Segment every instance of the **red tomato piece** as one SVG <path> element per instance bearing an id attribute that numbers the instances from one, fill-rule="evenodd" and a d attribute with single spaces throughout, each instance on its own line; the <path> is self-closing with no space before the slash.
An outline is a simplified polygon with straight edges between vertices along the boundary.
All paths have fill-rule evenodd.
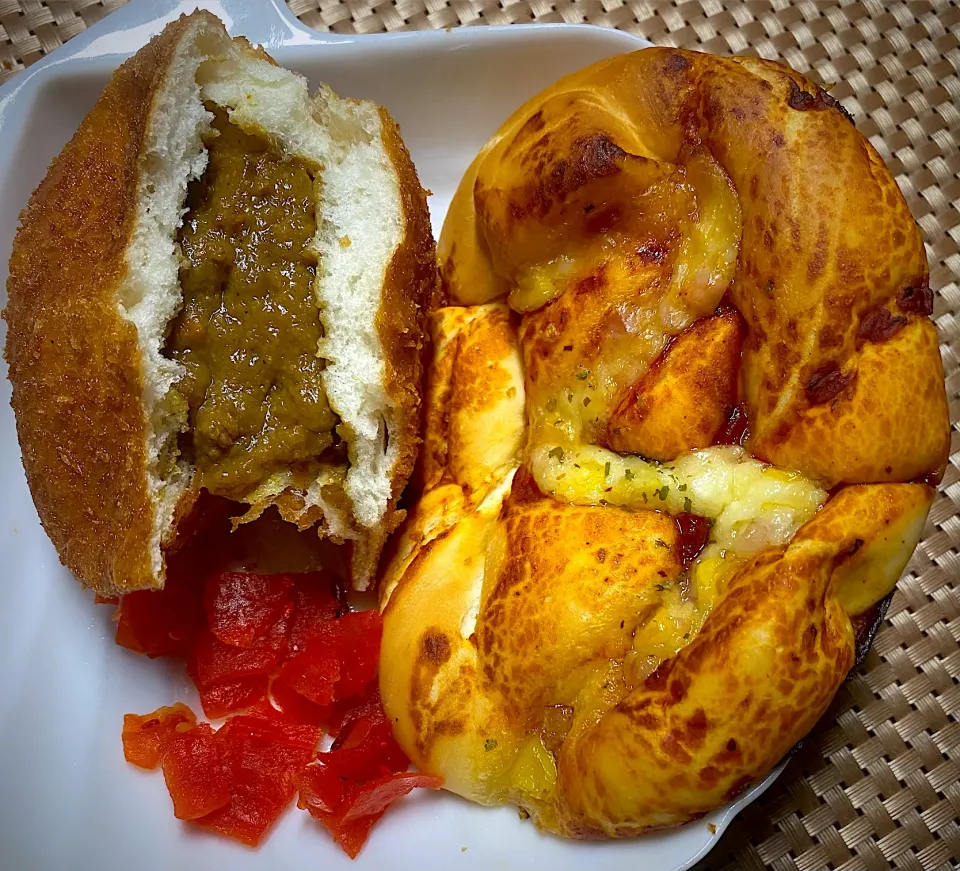
<path id="1" fill-rule="evenodd" d="M 268 675 L 255 675 L 231 681 L 227 681 L 207 687 L 197 687 L 205 716 L 211 719 L 219 719 L 237 711 L 248 709 L 266 697 L 268 685 Z"/>
<path id="2" fill-rule="evenodd" d="M 174 806 L 174 815 L 180 820 L 193 820 L 211 813 L 226 805 L 231 799 L 230 776 L 225 749 L 208 723 L 200 723 L 194 728 L 181 733 L 175 733 L 162 745 L 161 758 L 164 778 Z"/>
<path id="3" fill-rule="evenodd" d="M 276 742 L 267 738 L 263 731 L 250 728 L 249 724 L 240 721 L 255 719 L 248 717 L 233 717 L 216 733 L 227 751 L 231 777 L 231 791 L 229 803 L 217 810 L 195 821 L 198 825 L 234 838 L 250 846 L 256 847 L 296 794 L 297 775 L 313 758 L 314 750 Z"/>
<path id="4" fill-rule="evenodd" d="M 346 614 L 330 624 L 323 640 L 338 657 L 340 664 L 340 672 L 334 698 L 343 699 L 363 693 L 376 678 L 382 631 L 382 620 L 378 611 L 370 610 Z"/>
<path id="5" fill-rule="evenodd" d="M 124 755 L 127 762 L 148 769 L 155 769 L 159 763 L 162 744 L 179 728 L 192 728 L 196 723 L 196 717 L 189 707 L 181 703 L 168 707 L 162 707 L 146 715 L 124 714 L 122 740 Z"/>
<path id="6" fill-rule="evenodd" d="M 357 857 L 366 842 L 373 827 L 384 814 L 381 813 L 360 818 L 354 821 L 347 823 L 335 816 L 328 816 L 324 819 L 318 818 L 332 835 L 335 841 L 352 860 Z"/>
<path id="7" fill-rule="evenodd" d="M 335 583 L 331 576 L 323 571 L 294 575 L 294 587 L 292 595 L 295 607 L 294 618 L 290 636 L 290 649 L 295 654 L 302 652 L 310 640 L 320 633 L 325 625 L 336 618 L 340 610 L 340 606 L 335 594 Z"/>
<path id="8" fill-rule="evenodd" d="M 294 583 L 292 576 L 286 574 L 260 575 L 247 572 L 220 572 L 208 577 L 205 586 L 204 603 L 208 623 L 212 633 L 223 643 L 247 649 L 280 619 L 286 606 L 290 601 L 290 593 Z"/>
<path id="9" fill-rule="evenodd" d="M 199 634 L 196 643 L 191 668 L 199 687 L 206 688 L 215 684 L 255 675 L 270 674 L 285 657 L 288 649 L 287 637 L 291 618 L 292 606 L 288 604 L 279 620 L 249 648 L 241 648 L 222 643 L 208 628 Z"/>
<path id="10" fill-rule="evenodd" d="M 415 788 L 440 789 L 444 781 L 441 777 L 413 772 L 400 772 L 388 774 L 376 779 L 360 784 L 345 797 L 343 802 L 336 810 L 343 823 L 349 823 L 363 817 L 382 814 L 390 804 L 407 794 Z"/>
<path id="11" fill-rule="evenodd" d="M 354 722 L 348 732 L 340 733 L 345 739 L 341 744 L 335 743 L 332 750 L 318 755 L 319 759 L 342 778 L 359 781 L 380 777 L 385 774 L 407 771 L 410 762 L 394 739 L 390 723 L 386 721 L 375 721 L 371 718 L 364 717 Z"/>
<path id="12" fill-rule="evenodd" d="M 315 641 L 308 650 L 287 661 L 280 670 L 276 680 L 286 685 L 314 704 L 320 706 L 330 705 L 334 697 L 334 689 L 340 675 L 340 664 L 338 658 L 319 646 Z"/>
<path id="13" fill-rule="evenodd" d="M 120 601 L 117 621 L 116 644 L 151 657 L 187 654 L 195 637 L 205 624 L 199 580 L 186 574 L 169 572 L 164 589 L 157 591 L 140 591 L 124 595 Z"/>
<path id="14" fill-rule="evenodd" d="M 279 708 L 278 712 L 283 719 L 293 722 L 325 727 L 331 716 L 331 709 L 326 706 L 317 705 L 300 694 L 277 676 L 271 684 L 270 693 L 274 704 Z"/>
<path id="15" fill-rule="evenodd" d="M 382 624 L 379 613 L 373 610 L 346 614 L 319 627 L 305 650 L 286 663 L 278 676 L 280 680 L 312 702 L 322 706 L 364 693 L 376 679 Z"/>
<path id="16" fill-rule="evenodd" d="M 333 813 L 343 798 L 343 783 L 337 773 L 331 768 L 323 763 L 317 762 L 306 767 L 300 772 L 297 783 L 299 792 L 298 807 L 312 812 Z"/>
<path id="17" fill-rule="evenodd" d="M 688 568 L 704 548 L 709 538 L 710 528 L 707 518 L 689 513 L 683 512 L 674 517 L 679 533 L 677 541 L 677 546 L 679 558 L 684 567 Z"/>
<path id="18" fill-rule="evenodd" d="M 252 710 L 249 714 L 233 716 L 230 722 L 274 743 L 309 751 L 313 755 L 322 736 L 322 728 L 313 725 L 292 723 L 284 719 L 281 713 L 265 702 Z"/>
<path id="19" fill-rule="evenodd" d="M 388 720 L 381 701 L 378 682 L 374 680 L 363 694 L 334 702 L 330 709 L 328 719 L 324 724 L 328 733 L 335 738 L 352 723 L 362 717 L 367 717 L 377 721 L 387 722 Z"/>
<path id="20" fill-rule="evenodd" d="M 346 781 L 331 768 L 323 763 L 316 763 L 305 768 L 298 780 L 299 795 L 298 807 L 307 810 L 324 825 L 344 851 L 353 859 L 360 852 L 373 826 L 381 817 L 390 804 L 417 787 L 438 788 L 442 785 L 442 778 L 415 773 L 391 773 L 364 783 Z"/>
<path id="21" fill-rule="evenodd" d="M 302 771 L 298 780 L 299 795 L 298 807 L 306 810 L 325 827 L 340 847 L 352 858 L 357 857 L 368 837 L 370 831 L 382 814 L 370 815 L 345 825 L 336 810 L 342 802 L 344 785 L 339 776 L 329 768 L 321 763 L 308 766 Z"/>

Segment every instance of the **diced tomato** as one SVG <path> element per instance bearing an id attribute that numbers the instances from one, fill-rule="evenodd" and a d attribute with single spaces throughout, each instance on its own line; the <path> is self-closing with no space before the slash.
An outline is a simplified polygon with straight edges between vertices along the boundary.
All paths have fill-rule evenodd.
<path id="1" fill-rule="evenodd" d="M 257 718 L 233 717 L 216 733 L 227 750 L 231 776 L 231 792 L 229 804 L 195 821 L 198 825 L 234 838 L 250 846 L 256 846 L 288 805 L 296 792 L 297 775 L 313 757 L 315 750 L 270 740 L 262 730 L 253 728 L 243 721 Z"/>
<path id="2" fill-rule="evenodd" d="M 334 593 L 335 584 L 331 576 L 324 572 L 314 572 L 294 575 L 294 587 L 292 595 L 295 607 L 294 618 L 290 636 L 290 647 L 293 654 L 302 653 L 310 640 L 320 633 L 325 625 L 336 618 L 340 611 L 340 605 Z"/>
<path id="3" fill-rule="evenodd" d="M 287 661 L 280 670 L 277 680 L 295 691 L 308 700 L 319 706 L 331 705 L 334 697 L 334 689 L 340 675 L 340 664 L 338 658 L 325 649 L 319 648 L 315 641 L 308 650 Z"/>
<path id="4" fill-rule="evenodd" d="M 371 815 L 349 824 L 344 824 L 337 810 L 343 799 L 344 784 L 333 770 L 322 764 L 316 764 L 305 767 L 298 780 L 299 797 L 298 807 L 306 810 L 324 826 L 347 855 L 354 858 L 358 855 L 367 839 L 370 831 L 382 814 Z"/>
<path id="5" fill-rule="evenodd" d="M 151 657 L 187 654 L 194 638 L 204 625 L 204 618 L 200 586 L 198 580 L 184 573 L 176 574 L 169 571 L 164 589 L 157 591 L 139 591 L 123 596 L 119 605 L 116 641 L 119 645 Z"/>
<path id="6" fill-rule="evenodd" d="M 393 737 L 390 723 L 386 721 L 376 721 L 368 717 L 354 721 L 348 731 L 340 734 L 346 739 L 341 745 L 335 743 L 332 750 L 318 755 L 319 759 L 342 778 L 361 781 L 379 777 L 385 774 L 407 771 L 410 762 Z"/>
<path id="7" fill-rule="evenodd" d="M 350 858 L 355 858 L 361 850 L 373 826 L 383 814 L 372 815 L 345 825 L 336 811 L 342 800 L 343 785 L 338 776 L 323 764 L 315 764 L 304 769 L 298 780 L 299 795 L 297 807 L 307 810 L 324 826 Z"/>
<path id="8" fill-rule="evenodd" d="M 299 793 L 298 808 L 326 813 L 332 813 L 341 802 L 343 795 L 343 782 L 335 771 L 327 765 L 320 763 L 316 763 L 306 766 L 298 777 L 298 787 Z"/>
<path id="9" fill-rule="evenodd" d="M 331 623 L 323 642 L 330 646 L 339 658 L 340 672 L 335 694 L 339 700 L 363 693 L 376 678 L 382 631 L 382 620 L 378 611 L 372 610 L 350 613 Z"/>
<path id="10" fill-rule="evenodd" d="M 360 852 L 373 826 L 381 817 L 391 803 L 417 787 L 438 788 L 442 785 L 442 778 L 414 773 L 394 773 L 360 784 L 342 780 L 335 771 L 321 762 L 305 768 L 298 780 L 299 795 L 298 807 L 307 810 L 324 825 L 344 851 L 353 859 Z"/>
<path id="11" fill-rule="evenodd" d="M 709 538 L 710 528 L 708 521 L 705 517 L 684 512 L 677 515 L 674 519 L 678 529 L 677 549 L 679 558 L 684 567 L 688 568 L 706 545 Z"/>
<path id="12" fill-rule="evenodd" d="M 199 687 L 205 688 L 221 682 L 232 681 L 245 677 L 268 674 L 282 661 L 288 650 L 288 632 L 291 619 L 292 605 L 288 604 L 279 620 L 249 648 L 241 648 L 222 643 L 208 628 L 201 632 L 197 639 L 191 666 Z"/>
<path id="13" fill-rule="evenodd" d="M 179 728 L 192 728 L 196 723 L 195 715 L 189 707 L 181 703 L 168 707 L 162 707 L 147 715 L 125 714 L 123 724 L 122 739 L 125 761 L 146 769 L 155 769 L 159 763 L 162 744 Z"/>
<path id="14" fill-rule="evenodd" d="M 389 722 L 382 705 L 377 681 L 373 681 L 363 694 L 334 702 L 330 709 L 328 717 L 324 724 L 329 735 L 335 738 L 353 722 L 362 717 L 367 717 L 377 721 Z"/>
<path id="15" fill-rule="evenodd" d="M 363 693 L 375 681 L 382 628 L 382 621 L 377 611 L 371 610 L 346 614 L 321 626 L 304 651 L 287 662 L 281 670 L 278 679 L 314 703 L 322 706 Z"/>
<path id="16" fill-rule="evenodd" d="M 318 705 L 301 695 L 277 676 L 270 686 L 270 694 L 282 717 L 288 721 L 308 724 L 318 726 L 325 726 L 331 718 L 331 707 Z"/>
<path id="17" fill-rule="evenodd" d="M 247 572 L 221 572 L 209 576 L 205 584 L 204 603 L 208 624 L 212 633 L 223 643 L 248 649 L 278 621 L 291 598 L 291 590 L 294 584 L 292 576 L 286 574 L 260 575 Z"/>
<path id="18" fill-rule="evenodd" d="M 323 732 L 320 727 L 307 724 L 292 723 L 283 719 L 281 713 L 266 702 L 257 706 L 249 714 L 233 716 L 229 722 L 235 726 L 245 728 L 253 734 L 256 734 L 271 742 L 309 751 L 312 758 Z"/>
<path id="19" fill-rule="evenodd" d="M 390 804 L 407 794 L 415 788 L 441 789 L 443 782 L 441 777 L 413 772 L 388 773 L 379 778 L 363 783 L 354 788 L 337 810 L 343 823 L 349 823 L 363 817 L 382 814 Z"/>
<path id="20" fill-rule="evenodd" d="M 211 813 L 227 804 L 231 799 L 230 776 L 225 749 L 208 723 L 200 723 L 194 728 L 182 733 L 176 733 L 164 743 L 161 753 L 161 762 L 165 781 L 173 803 L 175 817 L 184 820 L 193 820 Z"/>
<path id="21" fill-rule="evenodd" d="M 336 816 L 318 817 L 337 843 L 351 859 L 355 859 L 365 844 L 374 825 L 379 821 L 383 814 L 381 813 L 364 817 L 348 823 Z"/>
<path id="22" fill-rule="evenodd" d="M 197 687 L 205 716 L 211 719 L 219 719 L 237 711 L 248 709 L 267 696 L 268 676 L 263 674 L 218 683 L 208 687 Z"/>

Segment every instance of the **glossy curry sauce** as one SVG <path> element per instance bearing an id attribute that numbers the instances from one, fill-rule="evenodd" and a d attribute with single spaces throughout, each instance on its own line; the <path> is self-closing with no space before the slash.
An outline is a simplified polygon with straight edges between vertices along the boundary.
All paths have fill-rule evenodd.
<path id="1" fill-rule="evenodd" d="M 184 307 L 170 326 L 165 354 L 185 365 L 186 375 L 177 387 L 188 408 L 189 432 L 181 439 L 181 450 L 195 465 L 201 486 L 218 495 L 241 500 L 278 470 L 308 465 L 333 443 L 337 419 L 327 402 L 321 379 L 324 363 L 317 353 L 322 330 L 312 291 L 317 259 L 310 247 L 316 228 L 312 176 L 303 165 L 277 157 L 264 139 L 244 133 L 215 109 L 214 136 L 209 137 L 209 168 L 188 188 L 187 211 L 178 238 L 182 254 L 180 273 Z"/>

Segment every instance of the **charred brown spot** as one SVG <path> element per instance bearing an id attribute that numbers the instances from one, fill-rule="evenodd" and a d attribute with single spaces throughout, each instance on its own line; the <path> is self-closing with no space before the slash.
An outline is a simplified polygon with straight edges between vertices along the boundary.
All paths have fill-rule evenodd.
<path id="1" fill-rule="evenodd" d="M 915 286 L 909 286 L 900 292 L 897 302 L 900 311 L 929 317 L 933 312 L 934 295 L 928 284 L 924 282 Z"/>
<path id="2" fill-rule="evenodd" d="M 644 680 L 644 687 L 649 690 L 654 691 L 661 691 L 667 688 L 669 676 L 672 669 L 673 660 L 668 660 L 663 663 L 651 674 Z"/>
<path id="3" fill-rule="evenodd" d="M 660 746 L 662 751 L 681 764 L 686 766 L 691 760 L 691 756 L 686 750 L 683 745 L 683 735 L 674 730 L 667 734 L 661 742 Z"/>
<path id="4" fill-rule="evenodd" d="M 441 665 L 449 659 L 450 655 L 450 644 L 448 638 L 441 631 L 434 629 L 430 629 L 424 635 L 421 642 L 421 656 L 426 660 L 436 665 Z"/>
<path id="5" fill-rule="evenodd" d="M 670 682 L 669 687 L 670 696 L 673 703 L 679 703 L 686 697 L 687 687 L 683 680 L 679 678 Z"/>
<path id="6" fill-rule="evenodd" d="M 584 230 L 587 235 L 599 235 L 608 233 L 619 223 L 622 217 L 622 209 L 618 206 L 610 206 L 599 210 L 591 210 L 584 223 Z"/>
<path id="7" fill-rule="evenodd" d="M 613 176 L 621 171 L 621 164 L 629 155 L 606 135 L 601 133 L 575 140 L 569 160 L 558 160 L 551 173 L 547 193 L 558 195 L 578 189 L 591 180 Z"/>
<path id="8" fill-rule="evenodd" d="M 605 276 L 605 266 L 603 266 L 596 273 L 589 275 L 578 282 L 574 287 L 572 292 L 574 296 L 588 295 L 602 291 L 606 285 Z M 566 311 L 560 310 L 561 325 L 565 324 Z"/>
<path id="9" fill-rule="evenodd" d="M 800 111 L 819 111 L 827 109 L 835 109 L 841 112 L 853 124 L 853 118 L 842 106 L 842 105 L 821 88 L 815 86 L 815 93 L 811 94 L 803 90 L 793 79 L 789 79 L 790 94 L 787 101 L 790 108 Z"/>
<path id="10" fill-rule="evenodd" d="M 836 363 L 830 363 L 819 368 L 810 376 L 805 389 L 807 400 L 812 405 L 819 405 L 824 404 L 834 399 L 854 381 L 855 377 L 853 373 L 844 375 L 840 370 Z"/>
<path id="11" fill-rule="evenodd" d="M 858 328 L 857 335 L 858 339 L 865 342 L 881 342 L 892 338 L 901 328 L 907 324 L 907 318 L 900 316 L 894 317 L 888 309 L 880 308 L 869 313 L 863 318 Z"/>
<path id="12" fill-rule="evenodd" d="M 638 246 L 636 253 L 644 265 L 657 265 L 662 264 L 667 254 L 667 247 L 663 242 L 656 240 L 648 240 Z"/>
<path id="13" fill-rule="evenodd" d="M 664 65 L 664 71 L 668 73 L 675 73 L 683 71 L 690 67 L 690 63 L 682 54 L 676 53 L 670 53 L 667 58 Z"/>
<path id="14" fill-rule="evenodd" d="M 699 745 L 703 741 L 708 729 L 708 723 L 705 712 L 702 708 L 697 708 L 687 722 L 688 739 L 694 744 Z"/>

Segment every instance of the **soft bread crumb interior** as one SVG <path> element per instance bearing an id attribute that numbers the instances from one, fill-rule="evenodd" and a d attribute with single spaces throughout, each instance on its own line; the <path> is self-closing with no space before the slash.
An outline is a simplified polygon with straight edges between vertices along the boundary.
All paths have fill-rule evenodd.
<path id="1" fill-rule="evenodd" d="M 317 290 L 326 333 L 321 350 L 329 362 L 324 377 L 329 401 L 342 418 L 341 435 L 350 447 L 350 466 L 345 485 L 357 518 L 364 527 L 373 528 L 380 524 L 391 498 L 390 475 L 398 455 L 398 440 L 388 438 L 395 429 L 395 409 L 384 388 L 385 364 L 376 322 L 386 271 L 405 230 L 398 182 L 390 158 L 382 144 L 380 111 L 371 103 L 352 103 L 338 99 L 329 88 L 320 88 L 313 105 L 321 122 L 343 137 L 334 163 L 325 174 L 321 222 L 318 233 L 319 260 Z"/>
<path id="2" fill-rule="evenodd" d="M 202 175 L 208 161 L 202 138 L 210 128 L 211 117 L 203 106 L 195 72 L 208 54 L 228 50 L 230 41 L 222 31 L 203 20 L 196 22 L 176 50 L 165 78 L 154 94 L 141 155 L 141 168 L 136 194 L 137 207 L 132 242 L 127 251 L 126 273 L 119 294 L 120 313 L 136 325 L 142 363 L 144 408 L 147 426 L 147 475 L 154 506 L 154 520 L 150 546 L 153 571 L 159 578 L 163 570 L 162 543 L 169 532 L 177 503 L 190 483 L 191 470 L 171 455 L 181 420 L 167 398 L 171 387 L 182 375 L 182 366 L 162 355 L 167 326 L 182 306 L 175 238 L 183 217 L 188 183 Z"/>
<path id="3" fill-rule="evenodd" d="M 163 356 L 167 327 L 181 306 L 176 239 L 184 215 L 188 183 L 202 175 L 208 161 L 202 138 L 210 128 L 211 117 L 202 104 L 209 100 L 227 109 L 231 122 L 270 141 L 280 151 L 318 171 L 316 248 L 320 258 L 314 292 L 325 334 L 318 352 L 328 361 L 323 377 L 329 403 L 342 420 L 338 431 L 347 445 L 350 464 L 345 477 L 325 472 L 301 494 L 307 507 L 323 511 L 325 532 L 336 540 L 355 540 L 354 565 L 364 561 L 369 568 L 353 581 L 361 590 L 370 584 L 374 560 L 362 556 L 381 545 L 386 533 L 380 528 L 391 497 L 390 475 L 398 453 L 396 439 L 390 437 L 397 413 L 383 386 L 385 366 L 377 325 L 381 289 L 391 260 L 405 230 L 400 193 L 390 158 L 382 142 L 379 110 L 372 104 L 340 100 L 326 87 L 311 104 L 306 80 L 265 60 L 241 42 L 233 42 L 219 29 L 199 20 L 181 42 L 167 76 L 155 95 L 143 153 L 133 243 L 129 250 L 119 308 L 137 327 L 143 367 L 150 489 L 156 503 L 151 551 L 156 574 L 163 574 L 162 544 L 171 536 L 175 508 L 194 472 L 176 453 L 176 435 L 186 425 L 182 412 L 169 400 L 170 388 L 183 374 L 181 365 Z M 290 485 L 290 475 L 269 482 L 271 497 Z M 330 486 L 343 487 L 348 499 L 328 498 Z"/>

